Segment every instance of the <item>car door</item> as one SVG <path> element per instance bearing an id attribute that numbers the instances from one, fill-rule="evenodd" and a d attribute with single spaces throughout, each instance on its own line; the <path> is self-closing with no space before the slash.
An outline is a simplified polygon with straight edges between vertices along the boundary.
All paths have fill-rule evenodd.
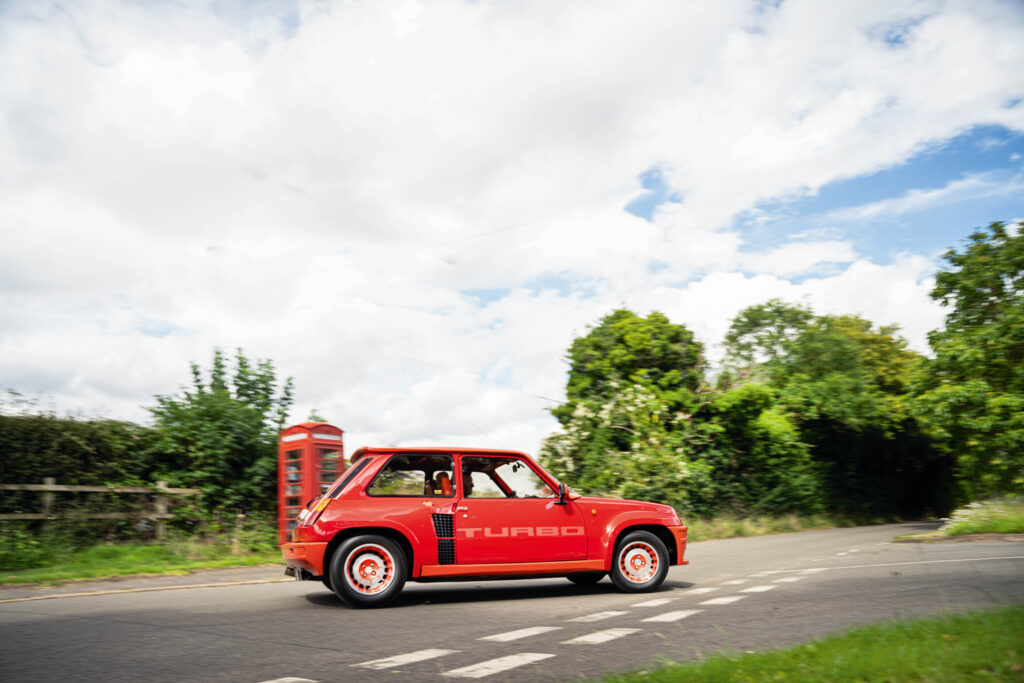
<path id="1" fill-rule="evenodd" d="M 576 504 L 571 501 L 560 504 L 555 490 L 525 459 L 514 456 L 464 456 L 460 457 L 460 481 L 455 523 L 456 545 L 456 560 L 458 564 L 481 564 L 581 560 L 587 556 L 587 541 L 583 517 Z"/>

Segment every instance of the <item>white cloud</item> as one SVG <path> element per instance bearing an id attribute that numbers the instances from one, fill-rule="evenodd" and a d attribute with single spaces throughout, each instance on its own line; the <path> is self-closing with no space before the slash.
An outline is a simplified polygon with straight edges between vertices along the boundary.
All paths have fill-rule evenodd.
<path id="1" fill-rule="evenodd" d="M 863 205 L 829 212 L 825 218 L 834 221 L 864 220 L 887 216 L 898 216 L 919 211 L 933 209 L 952 204 L 978 199 L 1019 195 L 1024 191 L 1024 175 L 1019 174 L 1007 177 L 1006 174 L 990 172 L 968 174 L 941 187 L 932 189 L 913 189 L 900 196 Z"/>
<path id="2" fill-rule="evenodd" d="M 297 382 L 299 419 L 312 405 L 349 432 L 349 444 L 454 442 L 534 449 L 553 423 L 543 410 L 564 392 L 564 352 L 574 337 L 616 306 L 663 310 L 713 347 L 738 309 L 773 296 L 807 301 L 819 311 L 860 313 L 880 323 L 900 322 L 917 349 L 941 318 L 926 296 L 935 263 L 909 253 L 888 265 L 873 264 L 840 234 L 794 235 L 788 243 L 752 248 L 731 222 L 761 200 L 811 194 L 826 183 L 883 169 L 980 123 L 1024 130 L 1024 108 L 1004 104 L 1024 94 L 1024 16 L 1013 3 L 867 2 L 843 4 L 791 0 L 774 9 L 745 2 L 397 2 L 363 3 L 301 2 L 292 18 L 287 3 L 219 11 L 193 1 L 179 3 L 5 3 L 0 19 L 0 384 L 52 394 L 62 405 L 144 420 L 140 406 L 186 381 L 188 360 L 207 363 L 214 344 L 271 359 Z M 657 165 L 683 203 L 662 205 L 650 223 L 621 210 L 638 191 L 637 175 Z M 901 211 L 988 188 L 984 175 L 966 177 L 928 196 L 907 195 L 871 211 Z M 884 41 L 903 30 L 901 45 Z"/>

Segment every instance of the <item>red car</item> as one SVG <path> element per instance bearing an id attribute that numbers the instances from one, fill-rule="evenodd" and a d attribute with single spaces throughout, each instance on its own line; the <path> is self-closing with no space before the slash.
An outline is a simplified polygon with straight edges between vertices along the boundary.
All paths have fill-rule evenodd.
<path id="1" fill-rule="evenodd" d="M 617 588 L 627 592 L 651 591 L 662 585 L 670 565 L 685 564 L 686 530 L 672 507 L 657 503 L 580 496 L 571 492 L 524 453 L 497 450 L 432 448 L 363 448 L 352 454 L 350 468 L 319 498 L 300 513 L 300 522 L 282 548 L 288 574 L 300 580 L 319 579 L 349 605 L 359 607 L 381 606 L 393 600 L 406 582 L 563 576 L 578 584 L 592 584 L 609 574 Z"/>

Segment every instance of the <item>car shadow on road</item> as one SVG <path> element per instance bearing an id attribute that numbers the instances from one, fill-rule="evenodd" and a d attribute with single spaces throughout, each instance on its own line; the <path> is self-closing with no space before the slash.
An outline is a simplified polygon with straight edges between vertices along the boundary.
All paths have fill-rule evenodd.
<path id="1" fill-rule="evenodd" d="M 546 582 L 533 585 L 517 582 L 513 585 L 506 581 L 482 582 L 455 582 L 422 584 L 410 583 L 389 607 L 394 608 L 438 604 L 449 604 L 554 598 L 596 595 L 625 595 L 606 579 L 599 583 L 586 586 L 575 585 L 567 581 L 563 583 Z M 332 592 L 318 591 L 304 596 L 311 604 L 328 607 L 343 607 L 342 603 Z M 657 591 L 633 594 L 637 596 L 656 595 L 678 589 L 692 587 L 693 583 L 678 581 L 666 581 Z"/>

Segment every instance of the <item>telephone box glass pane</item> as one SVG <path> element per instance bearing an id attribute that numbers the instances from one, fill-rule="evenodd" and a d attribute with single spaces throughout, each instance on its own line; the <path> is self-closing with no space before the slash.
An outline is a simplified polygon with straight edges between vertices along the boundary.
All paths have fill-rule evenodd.
<path id="1" fill-rule="evenodd" d="M 301 485 L 295 484 L 297 485 L 292 485 L 286 486 L 285 491 L 286 495 L 293 496 L 291 495 L 297 496 L 301 495 Z"/>
<path id="2" fill-rule="evenodd" d="M 320 469 L 326 471 L 335 472 L 338 468 L 338 462 L 331 460 L 320 460 Z"/>
<path id="3" fill-rule="evenodd" d="M 293 450 L 286 451 L 286 460 L 292 461 L 293 460 L 300 460 L 301 456 L 301 450 L 297 449 Z"/>
<path id="4" fill-rule="evenodd" d="M 335 472 L 325 471 L 320 473 L 319 481 L 323 482 L 333 482 L 337 477 Z"/>
<path id="5" fill-rule="evenodd" d="M 286 472 L 295 472 L 301 470 L 301 462 L 295 461 L 297 462 L 287 462 L 285 468 Z"/>
<path id="6" fill-rule="evenodd" d="M 286 501 L 285 503 L 287 507 L 292 507 L 301 505 L 300 497 L 296 496 L 286 497 Z"/>

